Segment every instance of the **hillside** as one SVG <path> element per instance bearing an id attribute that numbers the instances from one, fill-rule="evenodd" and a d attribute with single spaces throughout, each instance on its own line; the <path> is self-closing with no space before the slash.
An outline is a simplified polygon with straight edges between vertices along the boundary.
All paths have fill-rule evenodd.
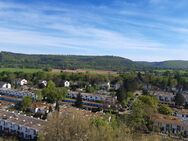
<path id="1" fill-rule="evenodd" d="M 180 60 L 168 60 L 170 61 L 156 62 L 136 62 L 138 67 L 139 66 L 142 68 L 150 68 L 165 69 L 188 69 L 188 61 Z"/>
<path id="2" fill-rule="evenodd" d="M 1 68 L 5 68 L 9 67 L 14 68 L 20 67 L 29 68 L 45 68 L 47 67 L 61 69 L 93 69 L 106 70 L 121 71 L 125 70 L 134 69 L 136 68 L 136 63 L 128 59 L 123 58 L 119 57 L 109 56 L 85 56 L 65 55 L 31 55 L 21 54 L 6 52 L 1 52 L 0 55 L 0 64 Z"/>
<path id="3" fill-rule="evenodd" d="M 96 69 L 101 70 L 122 71 L 130 70 L 147 69 L 153 69 L 157 68 L 162 69 L 188 69 L 188 61 L 184 61 L 178 60 L 174 61 L 154 62 L 135 62 L 125 58 L 112 56 L 88 56 L 66 55 L 30 55 L 14 53 L 6 52 L 1 52 L 0 55 L 0 67 L 3 68 L 47 68 L 68 69 Z"/>

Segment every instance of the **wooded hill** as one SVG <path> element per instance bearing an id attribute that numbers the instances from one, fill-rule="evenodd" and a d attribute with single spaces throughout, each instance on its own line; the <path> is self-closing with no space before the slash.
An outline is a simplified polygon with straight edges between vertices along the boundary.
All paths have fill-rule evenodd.
<path id="1" fill-rule="evenodd" d="M 0 55 L 0 64 L 1 68 L 8 68 L 6 67 L 15 68 L 44 68 L 48 68 L 69 69 L 97 69 L 102 70 L 123 71 L 129 70 L 148 69 L 152 69 L 156 68 L 165 69 L 188 69 L 188 61 L 175 61 L 153 62 L 135 62 L 131 60 L 125 58 L 113 56 L 88 56 L 66 55 L 32 55 L 22 54 L 7 52 L 1 52 Z"/>

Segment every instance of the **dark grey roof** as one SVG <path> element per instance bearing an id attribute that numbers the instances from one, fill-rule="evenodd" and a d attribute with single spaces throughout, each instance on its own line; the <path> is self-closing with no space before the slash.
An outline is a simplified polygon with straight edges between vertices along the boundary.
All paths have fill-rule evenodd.
<path id="1" fill-rule="evenodd" d="M 4 84 L 8 84 L 6 82 L 0 81 L 0 86 L 1 88 Z"/>

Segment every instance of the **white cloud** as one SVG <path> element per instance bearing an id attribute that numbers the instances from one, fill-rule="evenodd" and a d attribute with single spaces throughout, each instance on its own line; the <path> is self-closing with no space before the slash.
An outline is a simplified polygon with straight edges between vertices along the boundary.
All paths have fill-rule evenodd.
<path id="1" fill-rule="evenodd" d="M 32 47 L 33 46 L 40 48 L 63 48 L 75 50 L 75 52 L 70 52 L 70 54 L 75 54 L 78 52 L 86 52 L 91 54 L 95 54 L 99 53 L 104 55 L 109 54 L 113 54 L 131 58 L 136 60 L 137 59 L 145 60 L 150 58 L 161 59 L 155 52 L 163 52 L 168 54 L 168 45 L 162 42 L 158 39 L 154 39 L 144 33 L 145 32 L 134 30 L 129 30 L 126 23 L 132 23 L 138 28 L 143 30 L 154 29 L 184 34 L 187 34 L 187 28 L 180 27 L 172 25 L 171 21 L 162 16 L 142 13 L 138 11 L 126 10 L 128 11 L 119 11 L 106 7 L 92 7 L 91 12 L 88 7 L 84 9 L 78 7 L 60 6 L 55 7 L 47 5 L 40 6 L 34 5 L 30 6 L 3 2 L 0 2 L 0 19 L 1 17 L 0 26 L 0 43 L 8 45 L 14 45 L 12 44 Z M 133 17 L 146 18 L 146 22 L 138 22 L 128 18 Z M 126 25 L 122 27 L 119 25 L 118 30 L 114 29 L 113 25 L 118 26 L 119 22 Z M 162 59 L 170 56 L 162 54 Z M 130 54 L 128 52 L 135 52 L 136 55 Z M 124 28 L 128 29 L 126 32 L 122 32 Z M 138 55 L 138 52 L 142 52 L 143 54 Z M 176 23 L 176 19 L 172 19 Z M 157 0 L 153 1 L 153 3 L 158 1 Z M 105 10 L 103 13 L 99 13 Z M 94 10 L 100 10 L 95 12 Z"/>

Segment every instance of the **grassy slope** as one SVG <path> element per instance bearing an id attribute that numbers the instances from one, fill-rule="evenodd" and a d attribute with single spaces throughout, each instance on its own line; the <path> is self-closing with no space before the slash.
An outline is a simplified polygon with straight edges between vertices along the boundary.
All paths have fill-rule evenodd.
<path id="1" fill-rule="evenodd" d="M 37 69 L 23 68 L 25 69 L 17 68 L 0 68 L 0 72 L 6 71 L 7 72 L 19 72 L 32 73 L 42 71 L 42 69 Z"/>

